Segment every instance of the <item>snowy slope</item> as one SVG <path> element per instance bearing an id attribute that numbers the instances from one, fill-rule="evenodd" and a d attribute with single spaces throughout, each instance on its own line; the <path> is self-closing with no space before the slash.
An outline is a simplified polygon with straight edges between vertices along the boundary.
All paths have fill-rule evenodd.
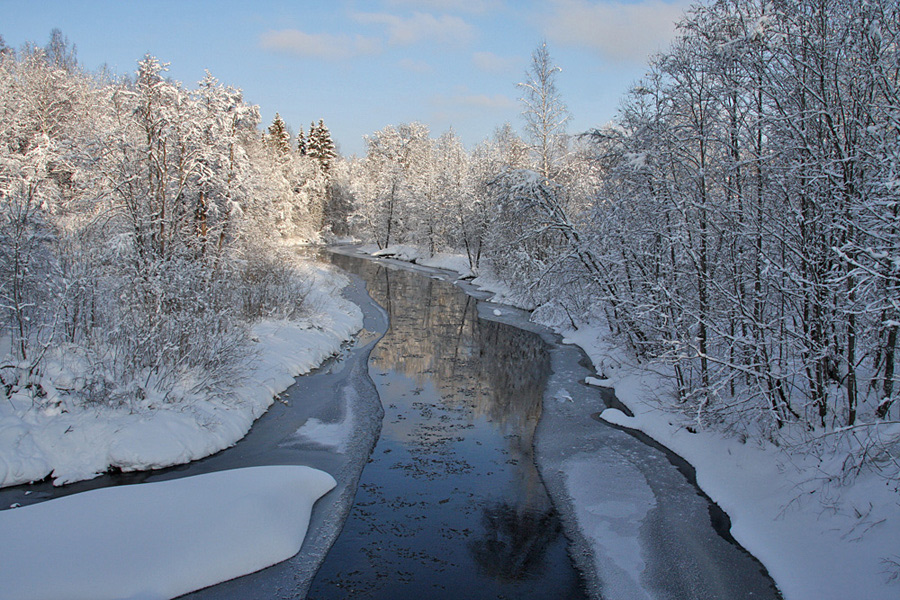
<path id="1" fill-rule="evenodd" d="M 334 272 L 324 273 L 310 269 L 313 286 L 305 301 L 316 310 L 302 321 L 265 321 L 253 327 L 254 345 L 245 377 L 230 390 L 213 398 L 200 400 L 186 392 L 178 403 L 148 401 L 139 407 L 71 406 L 65 411 L 36 409 L 29 398 L 22 395 L 0 404 L 0 487 L 36 481 L 51 475 L 56 485 L 92 478 L 112 467 L 128 471 L 146 470 L 184 463 L 207 456 L 232 445 L 246 434 L 255 419 L 263 414 L 277 394 L 291 385 L 295 376 L 308 372 L 340 350 L 340 346 L 362 327 L 362 314 L 358 307 L 340 297 L 340 290 L 348 280 Z M 73 379 L 78 373 L 64 372 L 61 360 L 54 364 L 51 359 L 50 372 L 55 368 L 57 378 Z"/>

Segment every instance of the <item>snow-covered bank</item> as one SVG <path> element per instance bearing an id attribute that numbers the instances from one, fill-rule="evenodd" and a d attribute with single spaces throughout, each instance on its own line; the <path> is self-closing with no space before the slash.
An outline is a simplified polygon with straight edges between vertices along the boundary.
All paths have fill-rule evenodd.
<path id="1" fill-rule="evenodd" d="M 340 297 L 340 291 L 348 281 L 344 276 L 311 263 L 305 267 L 312 285 L 305 301 L 309 309 L 305 317 L 296 321 L 266 321 L 253 326 L 254 345 L 245 375 L 232 389 L 221 391 L 212 398 L 202 399 L 185 389 L 177 403 L 149 396 L 138 405 L 126 407 L 59 403 L 52 409 L 38 407 L 26 394 L 14 395 L 9 402 L 0 403 L 0 487 L 40 480 L 50 476 L 57 485 L 91 478 L 112 468 L 130 471 L 151 469 L 189 462 L 207 456 L 232 445 L 246 434 L 255 419 L 264 413 L 276 395 L 292 384 L 295 376 L 308 372 L 339 350 L 362 326 L 362 314 L 357 306 Z M 63 381 L 73 381 L 79 376 L 63 353 L 48 356 L 45 378 L 63 388 Z"/>
<path id="2" fill-rule="evenodd" d="M 853 481 L 842 484 L 839 480 L 840 459 L 779 448 L 767 443 L 747 442 L 712 431 L 696 431 L 678 415 L 664 411 L 655 399 L 666 387 L 665 381 L 643 369 L 623 368 L 607 371 L 618 398 L 636 414 L 632 418 L 615 409 L 606 409 L 601 417 L 610 423 L 642 431 L 688 460 L 696 469 L 698 485 L 731 517 L 731 535 L 766 566 L 786 600 L 841 600 L 849 598 L 892 600 L 900 595 L 897 578 L 900 555 L 900 501 L 897 483 L 870 471 L 860 473 Z M 590 343 L 596 332 L 569 333 L 597 361 L 604 358 L 602 342 Z"/>
<path id="3" fill-rule="evenodd" d="M 218 472 L 162 482 L 104 488 L 14 510 L 0 512 L 0 582 L 0 600 L 33 600 L 90 598 L 94 600 L 136 598 L 144 600 L 167 599 L 280 562 L 298 553 L 305 536 L 313 504 L 336 485 L 328 473 L 302 466 L 265 466 Z"/>
<path id="4" fill-rule="evenodd" d="M 585 382 L 614 387 L 617 397 L 636 414 L 632 419 L 613 409 L 602 413 L 607 422 L 641 430 L 683 457 L 696 468 L 698 485 L 727 512 L 732 522 L 732 535 L 764 564 L 787 600 L 842 600 L 847 598 L 888 599 L 900 594 L 896 576 L 900 559 L 900 499 L 897 481 L 885 479 L 872 470 L 863 470 L 853 479 L 840 483 L 836 476 L 841 472 L 840 453 L 815 454 L 801 449 L 780 447 L 765 442 L 730 438 L 718 432 L 699 431 L 682 416 L 665 410 L 670 387 L 661 366 L 631 364 L 609 338 L 603 324 L 592 324 L 575 331 L 556 330 L 570 343 L 579 345 L 588 355 L 602 378 Z M 436 268 L 450 268 L 469 278 L 468 268 L 454 268 L 460 258 L 428 258 L 411 247 L 385 249 L 378 254 Z M 565 478 L 579 480 L 579 473 L 603 472 L 603 457 L 582 454 L 570 462 Z M 494 300 L 522 304 L 513 291 L 500 286 L 483 272 L 473 282 L 485 290 L 498 292 Z M 598 538 L 605 533 L 584 523 L 585 514 L 576 515 L 587 538 L 594 542 L 597 556 L 609 555 Z M 578 503 L 588 503 L 590 498 L 578 497 Z M 640 565 L 638 554 L 632 563 Z"/>

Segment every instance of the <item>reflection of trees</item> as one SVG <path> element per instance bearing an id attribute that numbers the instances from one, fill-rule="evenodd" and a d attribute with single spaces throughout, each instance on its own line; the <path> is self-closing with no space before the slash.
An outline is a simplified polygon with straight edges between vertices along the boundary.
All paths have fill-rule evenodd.
<path id="1" fill-rule="evenodd" d="M 479 354 L 477 365 L 479 380 L 488 381 L 492 396 L 475 408 L 483 412 L 496 421 L 503 423 L 513 420 L 513 425 L 522 428 L 528 428 L 524 420 L 535 423 L 541 412 L 543 390 L 550 371 L 550 360 L 545 343 L 535 334 L 494 321 L 479 321 L 475 333 Z"/>
<path id="2" fill-rule="evenodd" d="M 334 254 L 333 262 L 346 270 L 358 273 L 367 279 L 369 294 L 390 313 L 390 328 L 371 355 L 372 363 L 376 368 L 400 373 L 423 386 L 426 380 L 434 386 L 446 406 L 466 408 L 475 416 L 484 416 L 514 435 L 508 437 L 510 456 L 519 466 L 516 472 L 528 497 L 544 493 L 533 460 L 533 437 L 541 411 L 544 386 L 550 371 L 550 360 L 545 342 L 535 334 L 497 322 L 478 319 L 476 301 L 449 283 L 438 281 L 407 271 L 390 269 L 371 261 Z M 432 446 L 454 432 L 448 430 L 430 429 L 419 433 L 415 438 Z"/>
<path id="3" fill-rule="evenodd" d="M 470 542 L 469 547 L 471 554 L 485 575 L 503 581 L 522 580 L 539 571 L 547 549 L 561 532 L 560 522 L 554 510 L 550 507 L 542 511 L 525 509 L 505 503 L 499 503 L 485 507 L 482 516 L 482 523 L 485 531 L 483 537 Z"/>
<path id="4" fill-rule="evenodd" d="M 417 390 L 407 381 L 401 382 L 402 394 L 390 396 L 400 406 L 400 396 L 407 398 L 397 411 L 410 419 L 397 429 L 404 434 L 399 438 L 408 454 L 397 458 L 391 469 L 402 469 L 403 476 L 418 479 L 454 477 L 453 485 L 476 491 L 480 500 L 467 505 L 474 510 L 484 495 L 505 499 L 482 508 L 481 525 L 465 545 L 484 577 L 504 582 L 524 581 L 547 567 L 550 547 L 562 531 L 533 461 L 533 435 L 540 416 L 544 387 L 550 371 L 549 349 L 539 336 L 501 323 L 478 320 L 476 301 L 450 284 L 402 270 L 391 270 L 371 261 L 335 256 L 333 262 L 349 271 L 359 273 L 367 280 L 369 293 L 390 315 L 390 328 L 369 357 L 373 371 L 390 371 L 412 380 Z M 477 438 L 479 447 L 464 443 L 472 426 L 495 430 Z M 490 474 L 477 470 L 488 464 Z M 386 386 L 396 380 L 385 377 Z"/>
<path id="5" fill-rule="evenodd" d="M 372 361 L 377 368 L 399 372 L 421 384 L 428 378 L 438 390 L 446 404 L 469 406 L 477 413 L 519 431 L 529 429 L 527 422 L 536 420 L 540 413 L 543 387 L 550 370 L 549 355 L 544 342 L 535 334 L 492 321 L 482 321 L 477 318 L 476 301 L 448 283 L 433 280 L 408 271 L 387 269 L 370 261 L 335 255 L 333 261 L 345 269 L 363 274 L 369 282 L 369 293 L 390 314 L 390 329 L 373 352 Z"/>

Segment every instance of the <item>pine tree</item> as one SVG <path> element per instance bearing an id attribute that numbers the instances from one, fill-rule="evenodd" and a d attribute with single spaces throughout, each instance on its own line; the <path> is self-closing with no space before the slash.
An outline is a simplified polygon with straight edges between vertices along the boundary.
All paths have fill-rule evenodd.
<path id="1" fill-rule="evenodd" d="M 321 118 L 317 124 L 311 124 L 307 145 L 307 154 L 319 161 L 324 170 L 328 170 L 332 160 L 337 156 L 337 153 L 330 132 Z"/>
<path id="2" fill-rule="evenodd" d="M 274 149 L 281 155 L 287 155 L 290 151 L 290 136 L 283 120 L 277 112 L 268 130 L 268 135 L 269 141 Z"/>
<path id="3" fill-rule="evenodd" d="M 301 125 L 297 134 L 297 149 L 298 153 L 302 156 L 306 156 L 308 151 L 308 143 Z"/>

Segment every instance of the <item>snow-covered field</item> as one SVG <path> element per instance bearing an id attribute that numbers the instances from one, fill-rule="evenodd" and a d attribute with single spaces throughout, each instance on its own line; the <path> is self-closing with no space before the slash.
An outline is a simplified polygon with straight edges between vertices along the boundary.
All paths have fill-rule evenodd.
<path id="1" fill-rule="evenodd" d="M 787 600 L 843 600 L 847 599 L 890 600 L 900 597 L 900 495 L 897 482 L 865 468 L 851 480 L 841 480 L 841 454 L 801 452 L 761 441 L 748 441 L 709 431 L 697 431 L 684 417 L 664 409 L 669 386 L 662 367 L 632 364 L 621 350 L 612 343 L 605 327 L 599 324 L 574 331 L 558 331 L 566 342 L 581 346 L 604 379 L 591 378 L 585 383 L 614 387 L 617 396 L 636 416 L 628 417 L 616 409 L 607 409 L 602 416 L 608 422 L 643 431 L 684 458 L 696 468 L 698 484 L 731 517 L 733 537 L 763 563 Z M 429 257 L 407 246 L 379 251 L 380 255 L 458 272 L 463 277 L 472 277 L 464 257 Z M 496 293 L 493 301 L 516 303 L 515 293 L 483 272 L 472 282 L 484 290 Z M 583 457 L 569 464 L 576 470 L 591 469 Z M 577 471 L 565 475 L 577 480 Z M 373 246 L 362 249 L 373 254 Z"/>
<path id="2" fill-rule="evenodd" d="M 58 405 L 51 409 L 36 407 L 25 394 L 0 404 L 0 487 L 41 480 L 50 476 L 56 485 L 92 478 L 110 468 L 132 471 L 152 469 L 181 464 L 207 456 L 232 445 L 246 434 L 254 421 L 266 411 L 276 395 L 291 385 L 295 376 L 308 372 L 341 348 L 362 326 L 362 315 L 358 307 L 340 297 L 340 290 L 348 282 L 343 275 L 307 266 L 310 279 L 314 284 L 305 301 L 312 309 L 307 317 L 298 321 L 264 321 L 253 327 L 254 346 L 246 375 L 229 390 L 210 399 L 191 398 L 187 391 L 176 404 L 149 397 L 138 406 L 114 407 L 99 405 Z M 65 355 L 49 356 L 46 370 L 60 380 L 73 381 L 79 375 L 70 371 Z"/>

